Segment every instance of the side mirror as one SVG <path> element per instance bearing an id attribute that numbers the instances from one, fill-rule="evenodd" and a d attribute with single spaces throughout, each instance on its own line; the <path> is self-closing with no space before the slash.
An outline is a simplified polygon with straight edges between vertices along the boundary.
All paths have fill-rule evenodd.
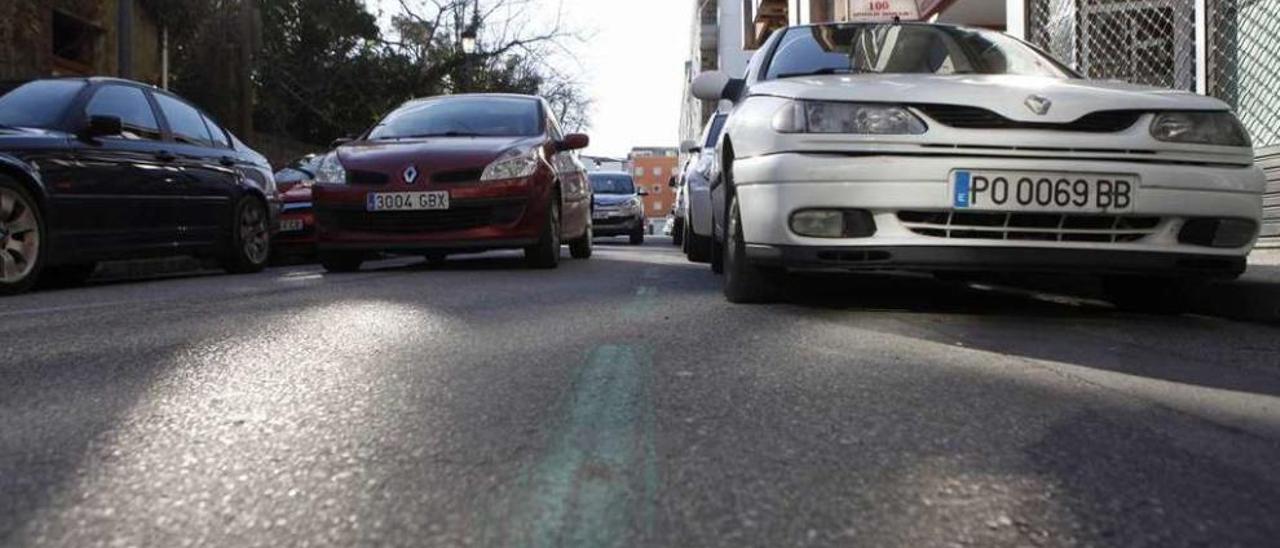
<path id="1" fill-rule="evenodd" d="M 677 178 L 673 176 L 669 180 L 668 186 L 671 188 L 677 188 L 678 186 L 678 182 Z"/>
<path id="2" fill-rule="evenodd" d="M 692 93 L 696 98 L 709 101 L 730 100 L 736 100 L 746 82 L 741 79 L 734 79 L 719 71 L 707 71 L 699 74 L 692 82 Z"/>
<path id="3" fill-rule="evenodd" d="M 681 151 L 687 154 L 695 153 L 700 151 L 700 148 L 695 141 L 690 140 L 686 140 L 681 143 L 680 148 Z"/>
<path id="4" fill-rule="evenodd" d="M 337 148 L 352 142 L 355 138 L 349 137 L 344 137 L 338 138 L 332 141 L 329 148 Z"/>
<path id="5" fill-rule="evenodd" d="M 637 190 L 637 195 L 641 197 L 645 197 L 649 195 L 647 191 L 642 188 Z"/>
<path id="6" fill-rule="evenodd" d="M 124 132 L 122 120 L 119 116 L 101 115 L 92 115 L 89 120 L 82 134 L 86 137 L 91 138 L 120 135 Z"/>
<path id="7" fill-rule="evenodd" d="M 578 150 L 587 148 L 590 143 L 590 139 L 588 135 L 578 133 L 566 135 L 557 145 L 560 151 L 565 151 Z"/>

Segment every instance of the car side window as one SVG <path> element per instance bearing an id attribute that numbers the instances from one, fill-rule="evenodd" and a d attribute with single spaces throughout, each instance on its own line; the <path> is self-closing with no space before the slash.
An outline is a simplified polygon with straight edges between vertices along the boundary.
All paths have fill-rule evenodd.
<path id="1" fill-rule="evenodd" d="M 220 147 L 230 149 L 233 147 L 227 132 L 206 116 L 202 114 L 202 118 L 211 134 L 213 139 L 214 145 Z"/>
<path id="2" fill-rule="evenodd" d="M 157 93 L 155 97 L 169 125 L 174 138 L 179 142 L 200 146 L 212 146 L 213 139 L 199 111 L 183 102 L 169 96 Z"/>
<path id="3" fill-rule="evenodd" d="M 123 130 L 122 136 L 127 139 L 161 140 L 160 126 L 150 103 L 141 89 L 129 86 L 109 85 L 101 88 L 95 93 L 85 108 L 86 116 L 114 116 L 121 119 Z"/>

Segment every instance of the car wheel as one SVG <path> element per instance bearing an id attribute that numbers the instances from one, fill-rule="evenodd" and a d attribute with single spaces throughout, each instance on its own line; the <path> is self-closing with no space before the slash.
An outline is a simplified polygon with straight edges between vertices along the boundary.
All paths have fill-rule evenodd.
<path id="1" fill-rule="evenodd" d="M 445 253 L 434 252 L 425 254 L 424 257 L 427 263 L 430 267 L 437 268 L 444 266 L 446 264 L 448 255 Z"/>
<path id="2" fill-rule="evenodd" d="M 45 227 L 42 214 L 35 200 L 21 185 L 11 179 L 0 177 L 0 296 L 21 293 L 31 288 L 41 274 L 45 252 Z"/>
<path id="3" fill-rule="evenodd" d="M 1175 315 L 1185 312 L 1189 309 L 1192 295 L 1206 282 L 1200 279 L 1158 278 L 1131 276 L 1110 276 L 1103 279 L 1104 297 L 1122 311 L 1169 315 Z"/>
<path id="4" fill-rule="evenodd" d="M 710 238 L 700 236 L 693 232 L 692 228 L 692 222 L 686 222 L 684 228 L 684 247 L 688 260 L 695 263 L 706 263 L 710 262 L 711 254 L 710 250 L 711 246 Z"/>
<path id="5" fill-rule="evenodd" d="M 630 245 L 643 245 L 645 237 L 643 227 L 640 227 L 633 230 L 629 237 Z"/>
<path id="6" fill-rule="evenodd" d="M 228 250 L 222 260 L 222 268 L 231 273 L 254 273 L 262 271 L 269 263 L 271 250 L 268 215 L 265 204 L 254 196 L 245 196 L 237 203 L 231 233 L 231 240 L 227 246 Z"/>
<path id="7" fill-rule="evenodd" d="M 673 221 L 672 233 L 671 231 L 673 245 L 683 247 L 684 237 L 685 232 L 683 219 L 677 218 Z"/>
<path id="8" fill-rule="evenodd" d="M 363 255 L 349 252 L 320 252 L 318 257 L 321 265 L 327 272 L 334 273 L 343 273 L 358 272 L 363 262 Z"/>
<path id="9" fill-rule="evenodd" d="M 97 263 L 86 263 L 82 264 L 63 265 L 45 268 L 41 273 L 38 286 L 48 288 L 64 288 L 77 286 L 82 284 L 89 279 L 97 268 Z"/>
<path id="10" fill-rule="evenodd" d="M 553 269 L 557 267 L 559 262 L 561 244 L 560 235 L 560 201 L 558 196 L 554 196 L 551 202 L 547 219 L 547 223 L 544 227 L 539 242 L 532 246 L 525 248 L 524 252 L 526 261 L 529 267 L 540 269 Z"/>
<path id="11" fill-rule="evenodd" d="M 731 200 L 730 213 L 723 265 L 725 275 L 724 294 L 729 302 L 742 304 L 770 302 L 777 298 L 776 271 L 751 265 L 746 258 L 745 240 L 741 228 L 741 219 L 736 197 Z"/>
<path id="12" fill-rule="evenodd" d="M 575 259 L 589 259 L 593 253 L 593 228 L 591 224 L 588 224 L 582 237 L 581 237 L 569 243 L 571 257 Z"/>

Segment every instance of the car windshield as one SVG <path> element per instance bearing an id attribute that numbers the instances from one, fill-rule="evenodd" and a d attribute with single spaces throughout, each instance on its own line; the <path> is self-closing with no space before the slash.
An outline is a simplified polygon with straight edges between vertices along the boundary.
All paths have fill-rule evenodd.
<path id="1" fill-rule="evenodd" d="M 468 97 L 464 98 L 439 98 L 413 102 L 395 110 L 374 127 L 369 136 L 372 140 L 435 137 L 515 137 L 536 136 L 542 132 L 540 112 L 537 100 L 512 97 Z"/>
<path id="2" fill-rule="evenodd" d="M 1005 74 L 1067 78 L 1076 76 L 1068 68 L 1024 43 L 998 32 L 948 26 L 919 24 L 839 24 L 798 27 L 788 30 L 778 45 L 766 73 L 766 79 L 827 74 L 887 73 L 894 74 Z"/>
<path id="3" fill-rule="evenodd" d="M 630 176 L 624 175 L 591 175 L 590 178 L 593 192 L 600 194 L 635 194 L 635 188 L 633 180 Z"/>
<path id="4" fill-rule="evenodd" d="M 54 126 L 61 120 L 71 102 L 86 84 L 82 81 L 74 80 L 43 80 L 28 83 L 18 87 L 0 97 L 0 125 L 11 127 L 24 127 L 47 128 Z"/>

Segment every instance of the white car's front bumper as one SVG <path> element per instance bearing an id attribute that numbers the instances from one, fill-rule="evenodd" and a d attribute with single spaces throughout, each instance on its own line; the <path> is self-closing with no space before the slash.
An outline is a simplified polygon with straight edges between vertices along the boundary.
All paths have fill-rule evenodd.
<path id="1" fill-rule="evenodd" d="M 1227 249 L 1179 243 L 1179 233 L 1186 221 L 1193 218 L 1226 218 L 1259 221 L 1265 178 L 1257 167 L 1075 160 L 952 156 L 947 157 L 784 153 L 735 160 L 734 179 L 749 258 L 796 267 L 870 268 L 911 268 L 1034 269 L 1041 262 L 1047 271 L 1074 265 L 1083 270 L 1105 270 L 1107 265 L 1135 263 L 1122 270 L 1164 269 L 1199 264 L 1211 272 L 1240 269 L 1253 244 Z M 1120 173 L 1136 175 L 1141 181 L 1130 216 L 1159 217 L 1158 223 L 1139 238 L 1128 241 L 1031 241 L 997 233 L 951 237 L 963 233 L 945 214 L 953 211 L 949 176 L 956 169 L 1081 173 Z M 875 235 L 861 238 L 816 238 L 797 235 L 788 227 L 791 213 L 805 208 L 849 208 L 869 211 L 875 220 Z M 902 212 L 944 213 L 940 232 L 907 223 L 899 217 Z"/>

